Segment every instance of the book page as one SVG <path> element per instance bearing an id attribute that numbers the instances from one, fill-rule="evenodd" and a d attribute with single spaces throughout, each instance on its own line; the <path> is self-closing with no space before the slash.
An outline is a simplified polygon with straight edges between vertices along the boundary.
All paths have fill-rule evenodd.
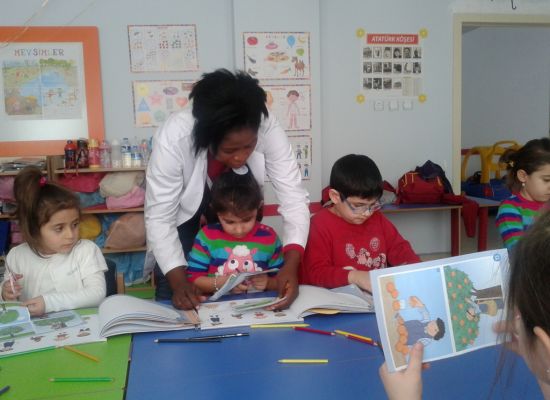
<path id="1" fill-rule="evenodd" d="M 431 261 L 398 267 L 370 271 L 378 326 L 389 371 L 404 369 L 408 362 L 408 354 L 412 346 L 419 341 L 424 344 L 424 362 L 445 358 L 497 344 L 499 337 L 492 330 L 493 324 L 504 318 L 505 308 L 505 278 L 508 272 L 508 254 L 506 249 L 502 249 Z"/>
<path id="2" fill-rule="evenodd" d="M 290 310 L 297 315 L 306 316 L 312 313 L 307 310 L 314 309 L 329 309 L 338 310 L 341 312 L 373 312 L 372 302 L 369 302 L 367 293 L 363 294 L 361 290 L 353 284 L 355 288 L 350 285 L 330 290 L 325 288 L 307 285 L 300 285 L 298 298 L 290 305 Z"/>
<path id="3" fill-rule="evenodd" d="M 259 271 L 238 273 L 239 274 L 231 274 L 227 280 L 222 287 L 211 296 L 208 300 L 211 301 L 215 301 L 222 297 L 223 295 L 227 294 L 234 288 L 249 278 L 256 275 L 269 273 L 278 271 L 278 268 L 274 268 L 272 269 Z"/>

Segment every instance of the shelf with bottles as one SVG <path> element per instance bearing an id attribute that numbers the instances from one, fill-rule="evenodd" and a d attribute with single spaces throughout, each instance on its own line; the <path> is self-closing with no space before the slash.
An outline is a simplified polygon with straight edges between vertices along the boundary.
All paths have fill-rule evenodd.
<path id="1" fill-rule="evenodd" d="M 88 173 L 96 173 L 119 172 L 142 171 L 146 170 L 146 166 L 139 166 L 124 168 L 115 168 L 111 167 L 107 168 L 102 167 L 94 168 L 87 167 L 85 168 L 77 168 L 65 169 L 64 156 L 62 155 L 57 155 L 53 156 L 49 156 L 50 173 L 52 174 L 51 179 L 55 181 L 55 177 L 53 175 L 71 174 Z"/>

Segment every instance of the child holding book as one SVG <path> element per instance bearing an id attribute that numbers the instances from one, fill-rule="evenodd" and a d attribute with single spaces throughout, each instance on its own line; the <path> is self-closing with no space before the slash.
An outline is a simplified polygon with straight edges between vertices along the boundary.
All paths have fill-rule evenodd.
<path id="1" fill-rule="evenodd" d="M 550 138 L 545 138 L 529 140 L 523 147 L 516 151 L 510 150 L 503 154 L 500 161 L 506 164 L 508 172 L 507 181 L 509 187 L 513 194 L 510 198 L 503 201 L 499 208 L 495 221 L 506 248 L 511 249 L 518 241 L 524 233 L 528 226 L 532 224 L 534 218 L 538 215 L 539 211 L 550 198 Z"/>
<path id="2" fill-rule="evenodd" d="M 14 183 L 14 193 L 17 204 L 17 216 L 25 242 L 12 249 L 8 254 L 6 260 L 8 267 L 1 288 L 2 301 L 22 301 L 33 317 L 49 312 L 97 306 L 106 295 L 106 285 L 104 273 L 107 269 L 105 260 L 99 248 L 92 241 L 79 239 L 79 225 L 80 213 L 78 197 L 72 192 L 58 185 L 48 182 L 37 167 L 27 167 L 16 176 Z"/>
<path id="3" fill-rule="evenodd" d="M 368 272 L 373 269 L 418 262 L 420 261 L 408 242 L 399 233 L 393 224 L 379 211 L 381 207 L 379 200 L 383 192 L 383 181 L 379 170 L 374 161 L 364 155 L 349 154 L 336 161 L 331 171 L 329 196 L 334 206 L 319 211 L 311 220 L 309 237 L 300 274 L 301 283 L 332 288 L 354 283 L 366 291 L 371 291 L 371 284 Z"/>
<path id="4" fill-rule="evenodd" d="M 282 267 L 283 263 L 282 244 L 274 230 L 270 227 L 260 223 L 263 198 L 260 186 L 248 168 L 245 166 L 238 169 L 222 173 L 212 185 L 210 209 L 217 217 L 220 222 L 204 226 L 197 235 L 188 259 L 189 263 L 188 271 L 190 280 L 204 293 L 214 293 L 225 283 L 231 274 L 235 273 L 268 270 Z M 258 274 L 233 289 L 233 293 L 246 292 L 250 287 L 257 291 L 276 290 L 277 284 L 274 277 L 267 274 Z"/>
<path id="5" fill-rule="evenodd" d="M 507 301 L 507 320 L 500 323 L 494 328 L 497 332 L 510 335 L 511 339 L 507 346 L 522 357 L 537 380 L 544 398 L 550 400 L 550 292 L 548 288 L 550 284 L 550 245 L 550 212 L 545 212 L 528 230 L 511 254 L 509 283 Z M 396 400 L 418 400 L 422 398 L 422 366 L 423 346 L 418 342 L 411 351 L 409 364 L 406 370 L 389 374 L 386 364 L 381 365 L 379 372 L 389 399 Z"/>

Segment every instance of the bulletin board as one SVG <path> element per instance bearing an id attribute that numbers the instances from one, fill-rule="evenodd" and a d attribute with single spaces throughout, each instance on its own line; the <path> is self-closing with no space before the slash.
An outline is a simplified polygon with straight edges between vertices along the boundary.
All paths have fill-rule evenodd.
<path id="1" fill-rule="evenodd" d="M 82 137 L 104 140 L 104 126 L 101 85 L 98 32 L 97 27 L 0 27 L 0 91 L 2 100 L 0 106 L 0 156 L 20 156 L 61 154 L 67 139 L 74 139 Z"/>

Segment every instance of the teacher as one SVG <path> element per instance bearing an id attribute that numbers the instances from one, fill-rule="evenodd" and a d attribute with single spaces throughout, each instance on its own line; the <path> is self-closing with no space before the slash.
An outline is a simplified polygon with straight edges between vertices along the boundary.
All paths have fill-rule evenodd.
<path id="1" fill-rule="evenodd" d="M 206 74 L 194 85 L 189 97 L 192 101 L 192 109 L 172 114 L 154 136 L 152 154 L 147 169 L 146 182 L 145 218 L 148 246 L 156 258 L 155 274 L 157 299 L 171 299 L 177 309 L 190 309 L 200 304 L 200 290 L 187 280 L 186 257 L 208 209 L 211 183 L 225 170 L 247 165 L 262 187 L 266 176 L 272 183 L 279 205 L 278 210 L 283 220 L 284 265 L 276 276 L 279 296 L 286 298 L 275 306 L 279 309 L 287 308 L 298 295 L 297 273 L 309 231 L 309 196 L 301 183 L 301 175 L 286 134 L 273 115 L 269 114 L 265 104 L 266 94 L 257 81 L 243 72 L 233 73 L 223 68 Z"/>

